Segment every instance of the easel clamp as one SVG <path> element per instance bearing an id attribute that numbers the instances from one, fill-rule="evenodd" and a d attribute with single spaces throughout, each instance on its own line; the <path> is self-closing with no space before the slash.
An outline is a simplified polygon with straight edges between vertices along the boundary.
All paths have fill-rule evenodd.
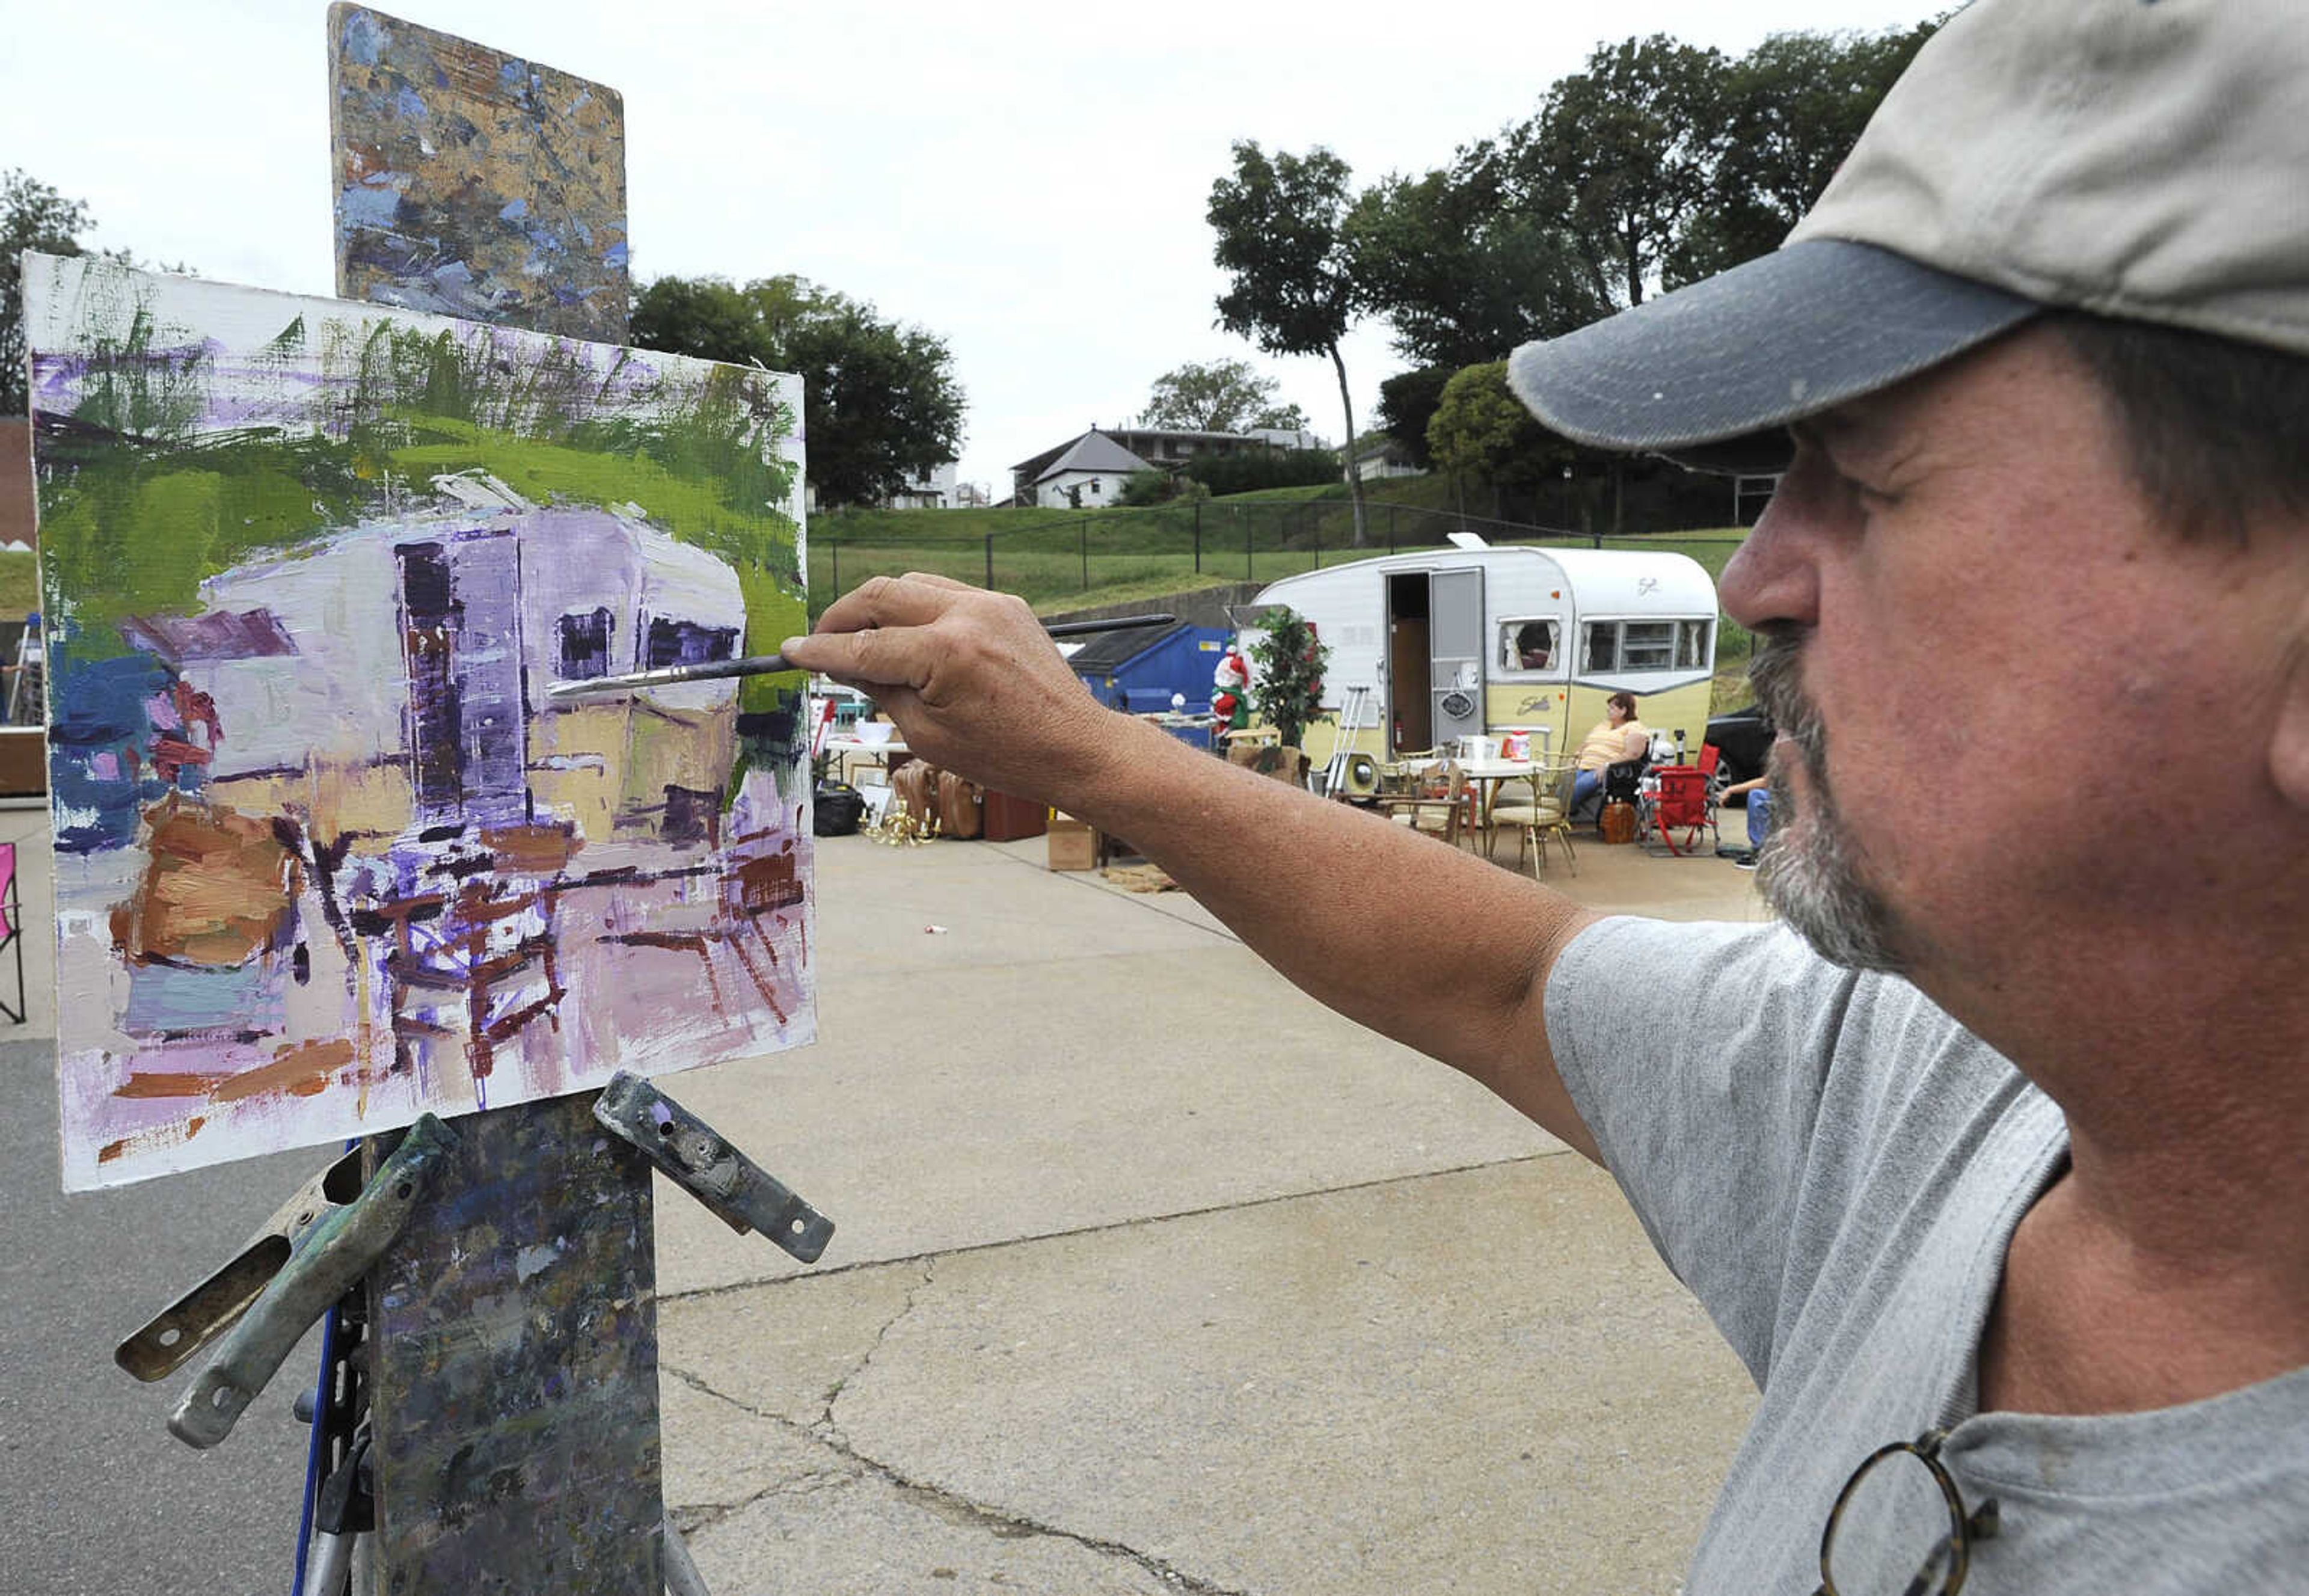
<path id="1" fill-rule="evenodd" d="M 350 1149 L 316 1174 L 259 1227 L 235 1257 L 120 1342 L 114 1355 L 117 1366 L 147 1383 L 166 1378 L 232 1324 L 264 1294 L 331 1206 L 350 1201 L 361 1191 L 360 1152 Z"/>
<path id="2" fill-rule="evenodd" d="M 832 1236 L 835 1224 L 731 1145 L 712 1127 L 639 1076 L 620 1071 L 606 1084 L 592 1106 L 593 1118 L 632 1146 L 740 1235 L 756 1229 L 802 1263 L 816 1262 Z"/>
<path id="3" fill-rule="evenodd" d="M 168 1428 L 182 1441 L 203 1449 L 220 1444 L 305 1332 L 384 1253 L 456 1138 L 445 1124 L 430 1114 L 421 1116 L 369 1181 L 347 1201 L 339 1201 L 348 1159 L 341 1158 L 310 1180 L 234 1260 L 121 1343 L 115 1355 L 119 1366 L 146 1381 L 160 1379 L 229 1327 L 224 1344 L 181 1399 Z"/>

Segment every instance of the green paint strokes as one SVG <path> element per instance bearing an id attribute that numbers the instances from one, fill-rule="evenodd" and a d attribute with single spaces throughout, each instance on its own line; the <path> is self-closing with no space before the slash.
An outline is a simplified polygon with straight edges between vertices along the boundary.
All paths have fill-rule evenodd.
<path id="1" fill-rule="evenodd" d="M 187 438 L 201 412 L 207 351 L 196 343 L 175 349 L 159 347 L 156 318 L 148 307 L 140 302 L 124 333 L 95 338 L 91 379 L 73 413 L 75 422 L 131 439 L 167 443 Z"/>
<path id="2" fill-rule="evenodd" d="M 483 471 L 536 503 L 631 505 L 677 540 L 710 551 L 736 569 L 748 610 L 747 651 L 763 653 L 805 625 L 806 603 L 796 557 L 800 529 L 785 512 L 797 471 L 779 452 L 796 419 L 763 375 L 464 324 L 423 325 L 359 316 L 294 317 L 260 347 L 220 356 L 189 332 L 161 326 L 148 288 L 140 288 L 124 325 L 89 328 L 83 355 L 89 368 L 69 427 L 43 419 L 39 498 L 49 608 L 63 617 L 62 594 L 75 598 L 67 623 L 86 658 L 123 650 L 114 622 L 131 615 L 195 609 L 201 580 L 258 558 L 284 556 L 332 533 L 431 496 L 437 476 Z M 219 364 L 255 377 L 279 373 L 278 394 L 311 393 L 304 424 L 198 429 L 198 420 L 227 386 Z M 746 711 L 774 711 L 792 690 L 757 678 L 740 690 Z"/>
<path id="3" fill-rule="evenodd" d="M 808 625 L 798 525 L 787 513 L 799 470 L 782 452 L 798 421 L 768 374 L 469 324 L 413 323 L 316 305 L 292 313 L 275 333 L 233 350 L 167 322 L 158 307 L 171 300 L 162 282 L 107 264 L 123 291 L 90 293 L 92 324 L 64 359 L 85 365 L 69 417 L 40 416 L 39 495 L 46 605 L 57 642 L 83 662 L 128 651 L 117 623 L 132 616 L 195 612 L 201 581 L 261 559 L 288 558 L 344 528 L 437 502 L 437 477 L 486 473 L 533 503 L 639 508 L 643 517 L 679 541 L 710 551 L 735 570 L 748 616 L 743 651 L 761 655 Z M 799 673 L 740 681 L 741 740 L 733 785 L 755 765 L 790 774 L 776 729 L 799 722 Z"/>
<path id="4" fill-rule="evenodd" d="M 76 645 L 91 659 L 123 653 L 127 646 L 111 623 L 135 614 L 188 612 L 197 606 L 199 581 L 265 554 L 289 551 L 338 527 L 356 524 L 372 505 L 376 488 L 355 476 L 350 454 L 326 438 L 216 433 L 169 450 L 101 447 L 100 441 L 76 435 L 57 440 L 44 432 L 41 443 L 40 546 L 50 612 L 71 618 Z"/>

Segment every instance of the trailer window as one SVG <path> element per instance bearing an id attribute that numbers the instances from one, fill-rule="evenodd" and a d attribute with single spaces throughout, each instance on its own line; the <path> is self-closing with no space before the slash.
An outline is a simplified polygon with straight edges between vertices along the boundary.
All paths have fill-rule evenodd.
<path id="1" fill-rule="evenodd" d="M 1590 673 L 1707 668 L 1713 621 L 1694 619 L 1677 620 L 1603 620 L 1583 623 L 1582 670 Z"/>
<path id="2" fill-rule="evenodd" d="M 573 612 L 561 615 L 558 620 L 558 675 L 564 681 L 602 677 L 609 673 L 612 619 L 607 607 L 598 607 L 589 612 Z"/>
<path id="3" fill-rule="evenodd" d="M 709 627 L 688 621 L 653 617 L 646 631 L 645 667 L 651 669 L 724 661 L 734 657 L 738 629 Z"/>
<path id="4" fill-rule="evenodd" d="M 1583 628 L 1582 671 L 1589 672 L 1610 672 L 1617 670 L 1619 663 L 1619 626 L 1617 622 L 1587 622 Z"/>
<path id="5" fill-rule="evenodd" d="M 1622 623 L 1621 644 L 1621 669 L 1629 671 L 1665 669 L 1673 667 L 1675 623 L 1671 621 L 1629 621 Z"/>
<path id="6" fill-rule="evenodd" d="M 1511 619 L 1501 621 L 1500 631 L 1499 669 L 1506 672 L 1546 672 L 1555 670 L 1559 622 L 1552 619 Z"/>
<path id="7" fill-rule="evenodd" d="M 1686 620 L 1678 623 L 1677 655 L 1676 664 L 1680 669 L 1708 669 L 1710 658 L 1709 645 L 1712 622 L 1703 620 Z"/>

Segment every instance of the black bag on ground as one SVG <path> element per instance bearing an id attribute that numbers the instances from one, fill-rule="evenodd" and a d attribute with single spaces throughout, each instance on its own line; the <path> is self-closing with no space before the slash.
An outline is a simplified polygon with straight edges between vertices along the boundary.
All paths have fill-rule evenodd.
<path id="1" fill-rule="evenodd" d="M 813 797 L 813 833 L 818 836 L 848 836 L 859 832 L 865 808 L 864 800 L 855 788 L 844 783 L 824 781 L 815 786 Z"/>

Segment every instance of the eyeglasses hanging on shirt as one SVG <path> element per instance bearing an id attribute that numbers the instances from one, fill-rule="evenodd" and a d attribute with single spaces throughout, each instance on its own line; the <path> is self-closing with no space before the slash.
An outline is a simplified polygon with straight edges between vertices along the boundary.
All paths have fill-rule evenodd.
<path id="1" fill-rule="evenodd" d="M 1999 1505 L 1993 1496 L 1970 1512 L 1939 1456 L 1947 1432 L 1932 1428 L 1914 1441 L 1888 1444 L 1864 1459 L 1843 1488 L 1830 1511 L 1820 1541 L 1821 1582 L 1812 1596 L 1959 1596 L 1967 1580 L 1974 1541 L 1993 1538 L 1999 1528 Z"/>

